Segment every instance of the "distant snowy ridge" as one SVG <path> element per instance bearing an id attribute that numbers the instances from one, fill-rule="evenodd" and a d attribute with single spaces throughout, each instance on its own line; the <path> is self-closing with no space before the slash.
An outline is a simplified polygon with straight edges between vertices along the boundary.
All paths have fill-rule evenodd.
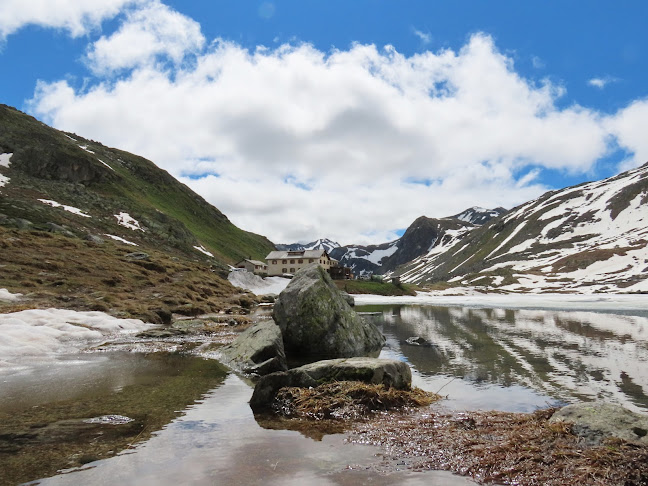
<path id="1" fill-rule="evenodd" d="M 338 243 L 326 238 L 321 238 L 312 242 L 304 244 L 299 243 L 287 244 L 277 244 L 276 246 L 277 250 L 286 251 L 291 251 L 314 250 L 322 249 L 326 251 L 330 254 L 333 249 L 340 247 L 339 243 Z"/>
<path id="2" fill-rule="evenodd" d="M 446 280 L 456 285 L 467 285 L 513 291 L 648 292 L 648 164 L 611 178 L 547 193 L 537 199 L 517 207 L 501 218 L 472 233 L 470 237 L 456 241 L 442 256 L 426 255 L 413 261 L 398 270 L 405 282 L 422 283 L 429 281 Z"/>

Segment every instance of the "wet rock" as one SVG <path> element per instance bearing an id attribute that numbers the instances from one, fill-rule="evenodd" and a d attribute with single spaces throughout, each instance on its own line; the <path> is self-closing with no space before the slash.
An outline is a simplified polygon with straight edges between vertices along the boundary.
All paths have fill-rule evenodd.
<path id="1" fill-rule="evenodd" d="M 633 412 L 619 405 L 602 402 L 590 402 L 569 405 L 555 412 L 549 422 L 565 421 L 573 423 L 572 432 L 582 438 L 587 445 L 599 445 L 605 438 L 614 437 L 630 441 L 639 441 L 648 444 L 648 416 Z"/>
<path id="2" fill-rule="evenodd" d="M 263 321 L 252 326 L 239 335 L 232 343 L 223 347 L 220 352 L 223 360 L 232 367 L 246 373 L 263 375 L 287 369 L 286 359 L 281 332 L 278 326 L 273 321 Z"/>
<path id="3" fill-rule="evenodd" d="M 261 411 L 270 407 L 279 389 L 286 387 L 314 387 L 319 385 L 336 381 L 359 381 L 371 384 L 381 384 L 399 389 L 411 389 L 411 370 L 406 363 L 395 360 L 361 357 L 326 360 L 312 363 L 283 372 L 277 372 L 261 377 L 255 387 L 250 403 L 253 411 Z"/>
<path id="4" fill-rule="evenodd" d="M 187 335 L 188 331 L 184 329 L 179 329 L 171 327 L 161 328 L 151 329 L 144 331 L 136 335 L 136 337 L 142 338 L 146 338 L 161 339 Z"/>
<path id="5" fill-rule="evenodd" d="M 346 292 L 342 291 L 340 293 L 345 300 L 351 307 L 355 307 L 355 300 L 353 296 Z"/>
<path id="6" fill-rule="evenodd" d="M 405 344 L 417 346 L 429 347 L 433 345 L 420 336 L 413 336 L 407 339 L 406 338 Z"/>
<path id="7" fill-rule="evenodd" d="M 273 313 L 275 321 L 282 331 L 285 349 L 288 356 L 316 359 L 361 356 L 380 349 L 386 340 L 373 324 L 365 321 L 355 312 L 335 285 L 326 271 L 318 265 L 312 265 L 299 271 L 276 300 Z"/>

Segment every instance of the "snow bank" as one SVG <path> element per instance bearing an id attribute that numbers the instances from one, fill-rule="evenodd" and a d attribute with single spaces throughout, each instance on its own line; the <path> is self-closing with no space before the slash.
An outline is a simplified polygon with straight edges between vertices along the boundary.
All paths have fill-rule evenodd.
<path id="1" fill-rule="evenodd" d="M 14 153 L 3 153 L 1 154 L 0 155 L 0 166 L 7 167 L 7 169 L 10 165 L 10 160 L 13 154 Z"/>
<path id="2" fill-rule="evenodd" d="M 0 301 L 11 302 L 19 300 L 21 296 L 23 295 L 19 293 L 15 294 L 10 293 L 7 289 L 1 288 L 0 289 Z"/>
<path id="3" fill-rule="evenodd" d="M 636 311 L 648 311 L 648 296 L 639 294 L 560 294 L 556 293 L 530 294 L 483 294 L 468 288 L 456 288 L 441 292 L 422 292 L 414 296 L 353 295 L 357 305 L 378 304 L 408 304 L 495 308 L 514 309 L 565 309 L 601 311 L 631 310 Z M 451 291 L 454 295 L 449 295 Z"/>
<path id="4" fill-rule="evenodd" d="M 5 185 L 9 183 L 10 179 L 7 177 L 0 174 L 0 187 L 4 187 Z"/>
<path id="5" fill-rule="evenodd" d="M 127 240 L 121 237 L 114 235 L 108 234 L 104 234 L 104 236 L 106 236 L 114 240 L 130 245 L 134 246 L 138 246 L 137 244 Z"/>
<path id="6" fill-rule="evenodd" d="M 152 326 L 137 319 L 118 319 L 102 312 L 79 312 L 70 310 L 54 309 L 39 310 L 37 309 L 5 314 L 0 314 L 0 367 L 15 364 L 20 358 L 51 357 L 59 354 L 78 351 L 92 344 L 101 342 L 109 336 L 113 336 L 123 333 L 135 333 Z"/>
<path id="7" fill-rule="evenodd" d="M 278 295 L 284 290 L 290 281 L 290 279 L 281 277 L 269 277 L 263 278 L 245 270 L 235 270 L 228 275 L 228 279 L 232 285 L 248 290 L 257 295 Z"/>
<path id="8" fill-rule="evenodd" d="M 145 231 L 141 226 L 139 222 L 135 219 L 125 212 L 121 212 L 117 215 L 114 215 L 117 219 L 118 224 L 127 228 L 134 230 Z"/>
<path id="9" fill-rule="evenodd" d="M 77 208 L 59 203 L 55 201 L 51 200 L 42 199 L 38 199 L 38 201 L 56 208 L 61 208 L 67 211 L 80 216 L 90 218 L 91 216 L 85 213 L 81 210 Z"/>
<path id="10" fill-rule="evenodd" d="M 215 256 L 210 252 L 206 250 L 203 246 L 193 246 L 193 248 L 202 253 L 208 256 L 213 257 Z"/>

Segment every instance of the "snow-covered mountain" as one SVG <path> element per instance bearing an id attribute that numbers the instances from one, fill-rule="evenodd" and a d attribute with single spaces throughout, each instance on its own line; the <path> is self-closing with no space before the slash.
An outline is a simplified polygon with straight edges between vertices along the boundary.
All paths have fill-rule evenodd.
<path id="1" fill-rule="evenodd" d="M 606 292 L 611 291 L 648 292 L 648 165 L 646 165 L 611 178 L 546 193 L 537 199 L 517 207 L 504 216 L 472 232 L 441 253 L 432 250 L 398 269 L 402 281 L 418 283 L 445 281 L 455 284 L 520 291 L 550 291 L 554 292 L 575 291 Z"/>
<path id="2" fill-rule="evenodd" d="M 291 244 L 277 244 L 276 246 L 277 250 L 286 251 L 291 251 L 312 250 L 321 249 L 325 250 L 330 254 L 333 249 L 340 247 L 339 243 L 338 243 L 326 238 L 322 238 L 306 244 L 295 243 Z"/>
<path id="3" fill-rule="evenodd" d="M 477 225 L 481 225 L 485 224 L 491 220 L 498 217 L 507 212 L 505 208 L 500 207 L 493 209 L 487 209 L 475 206 L 451 217 Z"/>
<path id="4" fill-rule="evenodd" d="M 333 258 L 337 259 L 344 265 L 352 268 L 356 275 L 390 272 L 399 266 L 435 250 L 441 252 L 450 245 L 464 237 L 471 231 L 479 226 L 453 217 L 447 218 L 428 218 L 422 215 L 410 225 L 401 238 L 392 242 L 368 246 L 346 246 L 335 249 L 331 254 Z"/>

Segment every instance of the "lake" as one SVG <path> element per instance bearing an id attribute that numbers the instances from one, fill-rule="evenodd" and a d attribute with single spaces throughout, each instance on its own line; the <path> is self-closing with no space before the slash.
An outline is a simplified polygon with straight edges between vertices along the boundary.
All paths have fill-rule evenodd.
<path id="1" fill-rule="evenodd" d="M 57 362 L 0 375 L 0 423 L 22 420 L 22 427 L 30 432 L 13 438 L 21 454 L 4 451 L 0 440 L 0 468 L 28 468 L 43 472 L 43 456 L 49 448 L 48 467 L 56 466 L 47 478 L 37 482 L 44 485 L 108 484 L 167 485 L 188 484 L 341 485 L 362 484 L 395 485 L 451 485 L 474 484 L 466 479 L 443 472 L 382 471 L 380 464 L 384 460 L 378 448 L 346 443 L 344 433 L 326 434 L 311 430 L 286 430 L 280 422 L 256 421 L 247 403 L 253 390 L 248 382 L 214 362 L 191 353 L 145 353 L 103 352 L 62 357 Z M 413 305 L 371 305 L 356 308 L 378 325 L 388 340 L 380 356 L 407 361 L 412 367 L 414 385 L 447 396 L 440 405 L 452 409 L 526 411 L 574 401 L 604 399 L 638 411 L 648 412 L 648 317 L 638 310 L 628 313 L 421 306 Z M 79 425 L 79 419 L 110 414 L 135 419 L 130 425 L 82 425 L 82 434 L 63 432 Z M 80 454 L 86 456 L 84 467 L 66 470 L 67 460 Z M 50 440 L 54 437 L 60 441 L 43 445 L 30 435 Z M 130 426 L 122 435 L 109 432 Z M 23 461 L 7 461 L 7 457 L 21 457 Z M 57 470 L 65 472 L 51 477 Z"/>

